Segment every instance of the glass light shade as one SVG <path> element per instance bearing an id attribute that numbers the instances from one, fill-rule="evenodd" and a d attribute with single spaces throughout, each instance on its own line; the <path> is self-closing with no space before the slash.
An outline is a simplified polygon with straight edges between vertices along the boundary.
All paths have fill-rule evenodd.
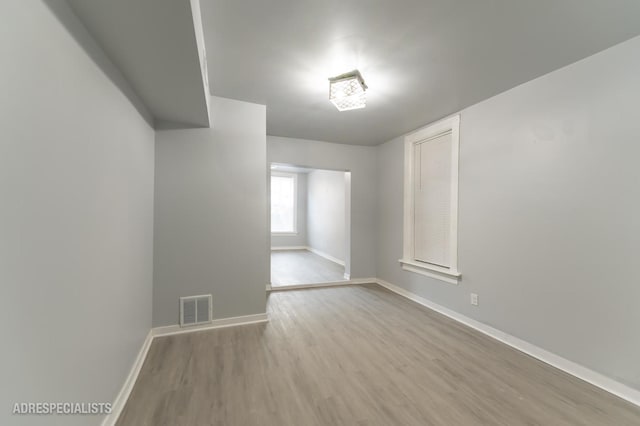
<path id="1" fill-rule="evenodd" d="M 330 91 L 329 98 L 339 111 L 344 111 L 363 108 L 366 106 L 366 92 L 367 87 L 358 70 L 329 79 L 330 83 Z"/>

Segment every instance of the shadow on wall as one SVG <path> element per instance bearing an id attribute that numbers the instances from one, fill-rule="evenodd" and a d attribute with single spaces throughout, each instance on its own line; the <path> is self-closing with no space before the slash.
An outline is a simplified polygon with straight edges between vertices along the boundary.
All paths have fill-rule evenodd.
<path id="1" fill-rule="evenodd" d="M 154 120 L 150 112 L 140 99 L 118 68 L 115 66 L 102 49 L 95 41 L 84 25 L 74 13 L 65 0 L 42 0 L 53 13 L 62 25 L 99 68 L 126 97 L 150 126 L 154 127 Z"/>

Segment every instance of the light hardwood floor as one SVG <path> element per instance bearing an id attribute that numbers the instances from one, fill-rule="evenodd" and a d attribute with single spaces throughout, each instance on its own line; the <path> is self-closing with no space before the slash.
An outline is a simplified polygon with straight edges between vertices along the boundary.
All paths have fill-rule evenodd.
<path id="1" fill-rule="evenodd" d="M 550 425 L 640 425 L 640 409 L 626 402 L 451 320 L 375 285 L 362 285 L 270 293 L 268 303 L 269 323 L 243 326 L 164 337 L 155 340 L 118 425 L 181 425 L 239 425 L 385 425 Z"/>
<path id="2" fill-rule="evenodd" d="M 271 252 L 271 283 L 272 287 L 278 287 L 286 285 L 307 284 L 345 281 L 344 274 L 345 270 L 344 267 L 307 250 L 275 250 Z"/>

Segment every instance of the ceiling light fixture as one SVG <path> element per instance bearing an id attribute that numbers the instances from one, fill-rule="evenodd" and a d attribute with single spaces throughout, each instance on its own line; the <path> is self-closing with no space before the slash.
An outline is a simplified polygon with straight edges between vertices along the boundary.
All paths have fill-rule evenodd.
<path id="1" fill-rule="evenodd" d="M 329 98 L 339 111 L 344 111 L 363 108 L 366 106 L 366 91 L 368 87 L 363 80 L 362 76 L 358 70 L 356 70 L 334 77 L 329 78 L 330 85 Z"/>

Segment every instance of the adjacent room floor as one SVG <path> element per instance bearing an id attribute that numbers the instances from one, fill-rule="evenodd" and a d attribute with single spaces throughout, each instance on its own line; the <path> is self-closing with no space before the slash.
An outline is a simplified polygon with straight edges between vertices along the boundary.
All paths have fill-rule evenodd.
<path id="1" fill-rule="evenodd" d="M 156 338 L 118 425 L 223 425 L 227 426 L 266 425 L 510 425 L 640 425 L 640 409 L 620 399 L 376 285 L 363 285 L 278 292 L 271 293 L 267 304 L 270 322 Z"/>
<path id="2" fill-rule="evenodd" d="M 275 250 L 271 252 L 271 285 L 275 287 L 287 285 L 291 285 L 345 281 L 344 274 L 345 270 L 343 266 L 322 257 L 316 254 L 306 250 Z"/>

